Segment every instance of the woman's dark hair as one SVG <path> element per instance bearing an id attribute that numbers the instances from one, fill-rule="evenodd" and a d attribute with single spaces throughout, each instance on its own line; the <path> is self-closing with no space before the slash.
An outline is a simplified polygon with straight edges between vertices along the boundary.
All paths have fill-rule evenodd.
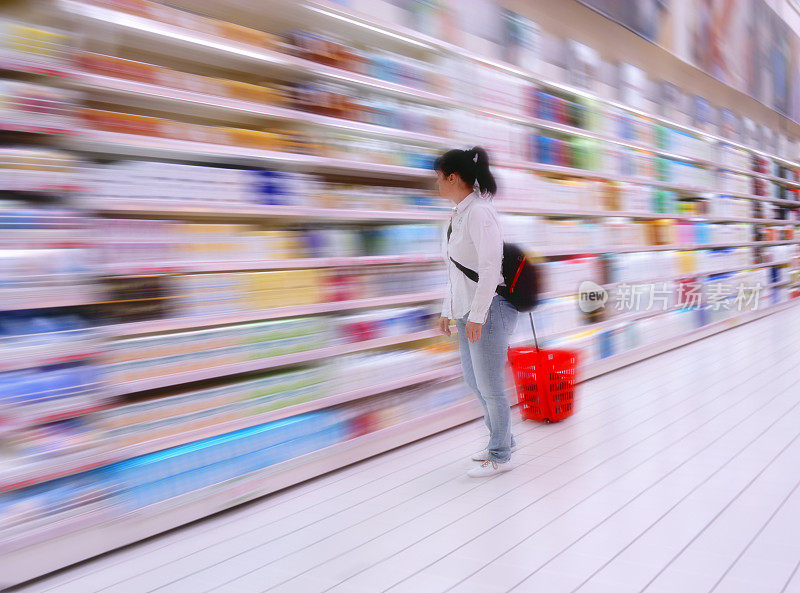
<path id="1" fill-rule="evenodd" d="M 485 195 L 494 195 L 497 191 L 496 181 L 490 170 L 487 152 L 482 147 L 474 147 L 469 150 L 452 149 L 446 152 L 435 160 L 434 169 L 446 176 L 457 174 L 469 186 L 473 186 L 477 183 L 481 193 Z"/>

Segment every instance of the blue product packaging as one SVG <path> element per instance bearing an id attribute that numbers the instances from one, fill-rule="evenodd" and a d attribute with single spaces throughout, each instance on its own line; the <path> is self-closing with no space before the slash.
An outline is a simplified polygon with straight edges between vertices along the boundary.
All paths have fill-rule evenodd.
<path id="1" fill-rule="evenodd" d="M 600 358 L 606 358 L 612 356 L 614 353 L 613 345 L 612 330 L 607 330 L 598 334 L 597 338 L 599 343 L 599 348 Z"/>

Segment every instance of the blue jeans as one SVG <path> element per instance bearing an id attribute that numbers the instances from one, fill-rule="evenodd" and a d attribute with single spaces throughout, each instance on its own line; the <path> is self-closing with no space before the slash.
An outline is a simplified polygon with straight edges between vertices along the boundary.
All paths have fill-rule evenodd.
<path id="1" fill-rule="evenodd" d="M 474 344 L 469 342 L 465 335 L 466 318 L 456 320 L 461 359 L 465 382 L 476 394 L 484 410 L 484 418 L 490 433 L 490 439 L 488 447 L 490 460 L 502 463 L 509 461 L 514 441 L 511 431 L 511 421 L 510 406 L 506 390 L 506 378 L 507 350 L 510 338 L 516 327 L 518 312 L 510 303 L 499 295 L 495 295 L 488 312 L 486 321 L 482 327 L 481 338 Z"/>

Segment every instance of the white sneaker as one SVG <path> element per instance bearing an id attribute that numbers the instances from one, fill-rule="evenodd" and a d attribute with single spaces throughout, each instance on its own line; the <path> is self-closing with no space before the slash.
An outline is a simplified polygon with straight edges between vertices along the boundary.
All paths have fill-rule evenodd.
<path id="1" fill-rule="evenodd" d="M 467 472 L 468 477 L 479 478 L 488 477 L 504 473 L 513 469 L 512 463 L 509 461 L 505 463 L 499 463 L 492 461 L 486 460 L 479 466 Z"/>
<path id="2" fill-rule="evenodd" d="M 488 447 L 484 449 L 475 453 L 471 456 L 471 461 L 484 461 L 488 460 L 489 456 L 489 452 Z M 517 447 L 516 445 L 511 448 L 512 453 L 517 451 Z"/>
<path id="3" fill-rule="evenodd" d="M 471 457 L 471 461 L 486 461 L 489 456 L 489 451 L 487 447 L 481 451 L 474 453 Z"/>

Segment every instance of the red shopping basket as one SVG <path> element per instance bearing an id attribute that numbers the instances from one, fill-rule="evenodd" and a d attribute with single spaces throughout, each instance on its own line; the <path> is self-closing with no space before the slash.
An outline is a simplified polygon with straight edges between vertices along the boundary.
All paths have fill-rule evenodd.
<path id="1" fill-rule="evenodd" d="M 518 402 L 523 418 L 547 422 L 558 422 L 570 416 L 574 411 L 577 364 L 577 353 L 565 350 L 545 350 L 539 349 L 534 328 L 533 330 L 535 346 L 509 348 L 508 355 L 513 374 L 518 397 Z M 533 329 L 533 320 L 531 314 L 531 324 Z"/>

